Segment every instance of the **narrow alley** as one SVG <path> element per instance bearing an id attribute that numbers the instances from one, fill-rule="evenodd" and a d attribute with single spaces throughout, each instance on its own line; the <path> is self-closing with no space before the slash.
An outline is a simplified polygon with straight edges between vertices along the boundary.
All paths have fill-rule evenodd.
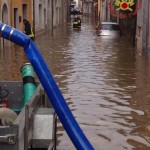
<path id="1" fill-rule="evenodd" d="M 150 115 L 150 107 L 149 103 L 150 91 L 150 64 L 146 57 L 139 56 L 136 52 L 136 50 L 128 40 L 123 37 L 118 39 L 104 38 L 96 35 L 95 28 L 95 21 L 84 16 L 81 30 L 77 31 L 72 29 L 71 23 L 61 29 L 54 29 L 53 32 L 49 31 L 37 37 L 35 42 L 46 62 L 59 86 L 61 91 L 77 121 L 83 130 L 85 134 L 95 149 L 96 150 L 123 150 L 125 149 L 130 150 L 134 149 L 139 150 L 149 150 L 150 146 L 150 139 L 149 135 L 150 125 L 149 119 Z M 21 80 L 20 72 L 20 68 L 27 60 L 22 48 L 16 46 L 0 51 L 0 78 L 3 80 Z M 57 130 L 57 150 L 74 150 L 75 148 L 60 123 L 58 121 Z"/>

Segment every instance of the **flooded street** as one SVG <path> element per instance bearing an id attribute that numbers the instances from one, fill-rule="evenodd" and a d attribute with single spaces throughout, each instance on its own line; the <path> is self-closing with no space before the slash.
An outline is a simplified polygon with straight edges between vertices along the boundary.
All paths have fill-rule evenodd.
<path id="1" fill-rule="evenodd" d="M 87 18 L 83 18 L 82 28 L 78 31 L 72 29 L 71 24 L 61 30 L 56 29 L 53 31 L 36 38 L 36 44 L 45 60 L 60 88 L 62 93 L 77 121 L 87 137 L 95 149 L 96 150 L 150 150 L 150 61 L 148 59 L 138 55 L 131 43 L 123 38 L 118 39 L 102 38 L 97 36 L 95 30 L 95 22 Z M 22 80 L 20 68 L 27 60 L 25 55 L 23 49 L 15 45 L 12 48 L 0 51 L 0 80 Z M 63 129 L 62 125 L 59 122 L 57 131 L 58 139 L 57 150 L 75 150 L 74 146 Z"/>

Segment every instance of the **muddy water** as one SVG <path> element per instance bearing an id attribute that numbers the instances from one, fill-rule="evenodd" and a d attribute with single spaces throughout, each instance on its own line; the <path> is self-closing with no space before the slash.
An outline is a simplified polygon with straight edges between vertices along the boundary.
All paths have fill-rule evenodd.
<path id="1" fill-rule="evenodd" d="M 47 33 L 41 36 L 36 38 L 36 44 L 50 69 L 62 92 L 62 93 L 77 121 L 87 137 L 96 150 L 150 150 L 150 70 L 149 59 L 138 55 L 136 51 L 128 41 L 123 38 L 118 39 L 114 39 L 97 37 L 95 33 L 95 25 L 91 20 L 87 19 L 83 19 L 82 28 L 80 31 L 72 30 L 70 23 L 62 29 L 56 29 L 52 32 L 47 31 Z M 19 70 L 22 64 L 27 61 L 27 59 L 22 49 L 16 46 L 10 49 L 1 50 L 0 55 L 0 80 L 16 80 L 21 79 Z M 57 150 L 76 150 L 63 129 L 61 123 L 58 123 L 57 140 Z"/>

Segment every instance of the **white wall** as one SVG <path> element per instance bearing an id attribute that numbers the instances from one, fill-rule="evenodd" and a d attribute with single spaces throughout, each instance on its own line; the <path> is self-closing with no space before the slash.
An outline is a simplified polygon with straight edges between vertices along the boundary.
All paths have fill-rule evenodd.
<path id="1" fill-rule="evenodd" d="M 67 7 L 67 1 L 65 0 L 54 0 L 53 5 L 53 13 L 54 11 L 53 18 L 53 27 L 59 26 L 60 25 L 67 21 L 67 9 L 70 9 L 68 8 Z"/>
<path id="2" fill-rule="evenodd" d="M 68 8 L 67 7 L 67 2 L 69 1 L 63 0 L 35 0 L 35 30 L 37 31 L 49 28 L 56 27 L 67 21 L 67 9 L 70 9 Z M 39 4 L 41 7 L 41 9 L 39 9 Z"/>
<path id="3" fill-rule="evenodd" d="M 48 0 L 35 0 L 35 7 L 34 5 L 35 13 L 35 29 L 36 31 L 46 28 L 47 24 L 47 17 L 48 7 L 47 6 Z M 44 9 L 45 11 L 47 13 L 44 13 Z"/>

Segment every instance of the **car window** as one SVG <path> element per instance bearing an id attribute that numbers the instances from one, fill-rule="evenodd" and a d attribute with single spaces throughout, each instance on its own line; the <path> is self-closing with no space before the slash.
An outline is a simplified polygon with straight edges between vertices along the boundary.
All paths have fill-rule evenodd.
<path id="1" fill-rule="evenodd" d="M 119 25 L 113 24 L 102 24 L 101 29 L 104 30 L 118 30 L 116 31 L 120 30 Z"/>
<path id="2" fill-rule="evenodd" d="M 115 24 L 111 25 L 111 30 L 115 30 L 119 31 L 120 30 L 119 25 L 113 25 Z"/>
<path id="3" fill-rule="evenodd" d="M 110 30 L 110 25 L 108 24 L 102 24 L 102 30 Z"/>

